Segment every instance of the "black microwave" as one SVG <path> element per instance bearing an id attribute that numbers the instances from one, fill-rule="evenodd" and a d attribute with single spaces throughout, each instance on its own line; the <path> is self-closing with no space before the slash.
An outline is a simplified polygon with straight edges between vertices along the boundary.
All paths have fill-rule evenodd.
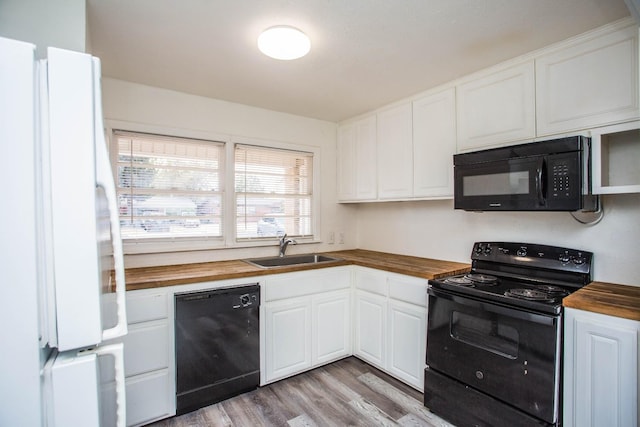
<path id="1" fill-rule="evenodd" d="M 583 210 L 586 204 L 591 203 L 590 190 L 590 139 L 583 136 L 568 137 L 454 155 L 454 208 L 475 211 L 574 211 Z"/>

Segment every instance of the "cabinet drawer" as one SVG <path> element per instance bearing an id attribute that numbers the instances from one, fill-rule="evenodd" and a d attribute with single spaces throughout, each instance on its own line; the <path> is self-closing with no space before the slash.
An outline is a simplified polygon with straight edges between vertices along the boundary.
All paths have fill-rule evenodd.
<path id="1" fill-rule="evenodd" d="M 123 337 L 124 349 L 124 354 L 125 376 L 128 377 L 138 374 L 168 367 L 169 339 L 169 328 L 166 321 L 158 321 L 139 324 L 130 326 L 128 334 Z"/>
<path id="2" fill-rule="evenodd" d="M 388 296 L 387 273 L 366 268 L 357 268 L 355 275 L 355 288 L 383 296 Z"/>
<path id="3" fill-rule="evenodd" d="M 337 290 L 350 288 L 350 271 L 349 267 L 320 269 L 306 272 L 289 273 L 276 276 L 271 276 L 266 279 L 265 300 L 272 301 Z"/>
<path id="4" fill-rule="evenodd" d="M 151 421 L 172 416 L 172 411 L 170 397 L 174 397 L 170 394 L 171 381 L 170 383 L 169 372 L 167 369 L 136 377 L 126 380 L 126 395 L 127 425 L 129 426 L 145 424 Z"/>
<path id="5" fill-rule="evenodd" d="M 388 279 L 389 287 L 389 297 L 395 299 L 423 307 L 426 307 L 427 303 L 427 280 L 395 275 L 391 275 Z"/>
<path id="6" fill-rule="evenodd" d="M 132 324 L 147 321 L 167 318 L 168 314 L 167 299 L 167 293 L 158 291 L 151 293 L 144 291 L 129 291 L 126 298 L 127 310 L 127 323 Z"/>

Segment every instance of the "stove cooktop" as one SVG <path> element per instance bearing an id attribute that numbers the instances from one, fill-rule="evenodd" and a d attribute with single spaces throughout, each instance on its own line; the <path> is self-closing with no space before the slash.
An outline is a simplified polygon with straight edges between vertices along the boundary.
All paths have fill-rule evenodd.
<path id="1" fill-rule="evenodd" d="M 479 300 L 496 302 L 509 307 L 516 307 L 551 314 L 559 314 L 562 310 L 562 299 L 591 281 L 591 272 L 592 254 L 586 251 L 535 244 L 494 242 L 476 242 L 471 253 L 472 269 L 469 274 L 449 276 L 428 281 L 434 289 L 463 296 L 469 296 Z"/>
<path id="2" fill-rule="evenodd" d="M 562 305 L 562 299 L 576 289 L 562 287 L 555 285 L 533 283 L 521 280 L 516 280 L 494 276 L 496 280 L 482 282 L 470 280 L 466 275 L 457 275 L 429 281 L 433 288 L 442 290 L 459 295 L 475 297 L 476 299 L 494 301 L 508 306 L 517 307 L 553 314 L 560 314 Z"/>

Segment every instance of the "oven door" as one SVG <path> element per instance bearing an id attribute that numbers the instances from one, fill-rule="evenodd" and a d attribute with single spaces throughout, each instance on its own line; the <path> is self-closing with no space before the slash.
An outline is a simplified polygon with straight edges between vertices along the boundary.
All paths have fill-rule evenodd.
<path id="1" fill-rule="evenodd" d="M 550 423 L 556 422 L 559 414 L 559 394 L 561 318 L 524 311 L 451 294 L 430 288 L 427 341 L 427 363 L 428 367 Z"/>

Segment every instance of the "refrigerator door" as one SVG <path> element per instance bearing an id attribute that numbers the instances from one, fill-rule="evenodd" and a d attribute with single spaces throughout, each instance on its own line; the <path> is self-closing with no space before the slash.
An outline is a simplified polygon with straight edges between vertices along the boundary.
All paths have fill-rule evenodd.
<path id="1" fill-rule="evenodd" d="M 122 344 L 114 344 L 78 352 L 73 351 L 55 354 L 45 365 L 43 377 L 46 397 L 46 416 L 48 425 L 55 427 L 70 426 L 76 426 L 125 427 L 126 421 L 124 372 Z M 105 387 L 101 384 L 104 370 L 103 365 L 97 359 L 108 356 L 114 366 L 106 371 L 115 372 L 115 395 L 113 399 L 109 399 L 104 396 Z M 114 414 L 103 401 L 114 400 L 116 405 Z"/>
<path id="2" fill-rule="evenodd" d="M 87 347 L 126 334 L 126 321 L 124 303 L 125 289 L 119 226 L 116 203 L 113 189 L 113 178 L 110 172 L 103 131 L 100 101 L 99 61 L 86 54 L 49 47 L 46 68 L 47 117 L 43 118 L 49 132 L 43 132 L 43 145 L 48 145 L 50 183 L 50 199 L 53 270 L 51 287 L 55 296 L 55 328 L 49 327 L 49 344 L 62 351 Z M 100 221 L 100 209 L 103 202 L 108 209 L 109 224 L 105 227 Z M 111 266 L 115 268 L 115 287 L 111 283 Z M 111 318 L 117 319 L 115 325 L 108 323 Z M 111 244 L 105 243 L 111 236 Z M 112 256 L 115 262 L 107 262 Z M 116 313 L 110 316 L 109 310 Z"/>
<path id="3" fill-rule="evenodd" d="M 35 170 L 35 92 L 33 83 L 35 79 L 35 45 L 0 37 L 0 147 L 5 155 L 0 174 L 0 180 L 3 184 L 2 193 L 3 208 L 0 213 L 0 282 L 2 286 L 2 297 L 0 301 L 0 323 L 3 327 L 0 333 L 0 339 L 5 345 L 0 364 L 0 426 L 42 426 L 40 382 L 39 374 L 42 364 L 40 359 L 38 297 L 38 261 L 36 223 Z"/>

